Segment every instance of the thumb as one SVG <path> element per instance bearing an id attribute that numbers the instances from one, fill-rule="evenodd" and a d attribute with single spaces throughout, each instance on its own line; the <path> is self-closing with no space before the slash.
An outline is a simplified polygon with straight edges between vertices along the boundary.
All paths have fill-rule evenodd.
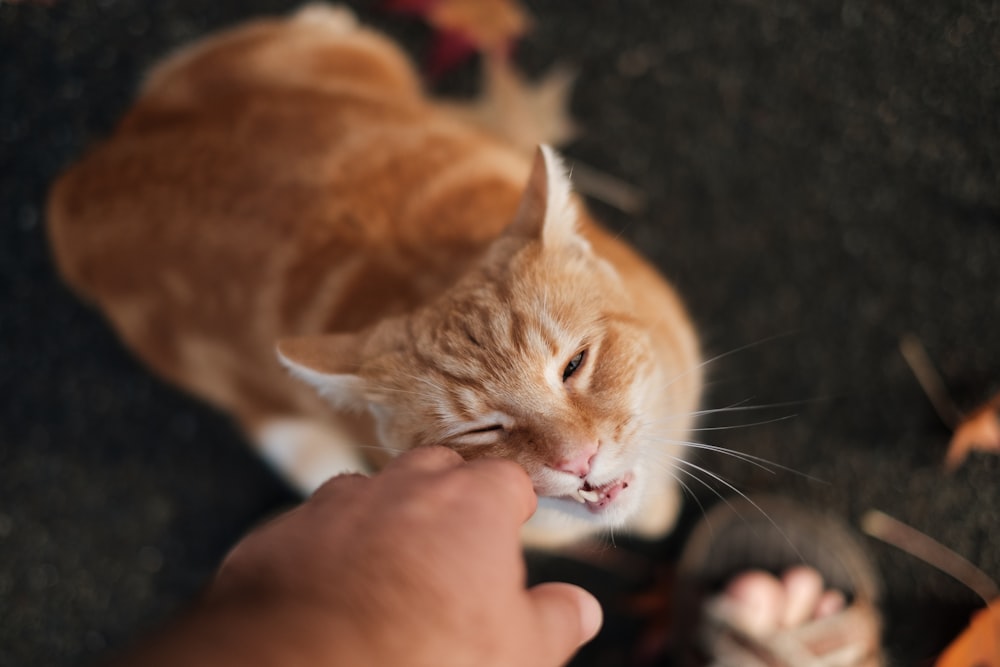
<path id="1" fill-rule="evenodd" d="M 537 650 L 540 659 L 539 664 L 550 666 L 561 665 L 567 662 L 581 645 L 592 639 L 600 629 L 603 621 L 603 610 L 594 596 L 580 587 L 565 583 L 544 583 L 531 588 L 528 592 L 536 610 L 535 618 L 539 630 L 540 640 Z"/>

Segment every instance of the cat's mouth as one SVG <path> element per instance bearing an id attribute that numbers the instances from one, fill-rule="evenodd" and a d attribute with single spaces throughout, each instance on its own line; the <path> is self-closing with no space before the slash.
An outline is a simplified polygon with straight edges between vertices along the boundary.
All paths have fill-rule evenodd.
<path id="1" fill-rule="evenodd" d="M 634 477 L 629 473 L 623 477 L 606 483 L 600 486 L 594 486 L 587 482 L 574 493 L 567 497 L 583 504 L 593 513 L 598 513 L 610 506 L 621 493 L 627 489 Z"/>

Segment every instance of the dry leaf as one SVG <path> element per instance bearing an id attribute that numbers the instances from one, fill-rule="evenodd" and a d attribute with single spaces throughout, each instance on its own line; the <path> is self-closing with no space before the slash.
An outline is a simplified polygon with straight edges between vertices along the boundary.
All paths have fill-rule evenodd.
<path id="1" fill-rule="evenodd" d="M 955 405 L 944 386 L 944 382 L 919 339 L 909 333 L 900 340 L 900 351 L 943 422 L 954 432 L 945 459 L 946 470 L 955 471 L 964 461 L 972 450 L 1000 453 L 1000 394 L 995 395 L 991 401 L 969 414 L 965 414 Z"/>
<path id="2" fill-rule="evenodd" d="M 936 667 L 1000 667 L 1000 597 L 992 601 L 987 608 L 976 613 L 968 628 L 953 642 L 947 648 L 935 664 Z"/>
<path id="3" fill-rule="evenodd" d="M 1000 667 L 1000 590 L 997 585 L 986 573 L 952 550 L 925 534 L 877 510 L 869 510 L 861 519 L 862 530 L 872 536 L 894 546 L 951 576 L 966 586 L 985 601 L 992 600 L 985 609 L 977 612 L 968 628 L 945 649 L 934 667 Z"/>
<path id="4" fill-rule="evenodd" d="M 482 52 L 494 52 L 507 49 L 511 42 L 523 36 L 530 27 L 530 19 L 527 11 L 514 0 L 438 0 L 430 6 L 426 18 L 431 25 L 442 32 L 459 34 Z"/>
<path id="5" fill-rule="evenodd" d="M 974 450 L 995 453 L 1000 453 L 1000 394 L 996 394 L 993 399 L 970 414 L 962 418 L 956 428 L 948 448 L 945 461 L 946 468 L 950 471 L 957 469 L 965 460 L 970 452 Z"/>
<path id="6" fill-rule="evenodd" d="M 477 125 L 498 136 L 530 155 L 540 143 L 559 145 L 569 140 L 576 131 L 568 110 L 573 74 L 567 70 L 557 68 L 538 82 L 530 82 L 524 79 L 507 59 L 488 55 L 484 60 L 484 87 L 478 98 L 472 102 L 453 106 L 453 111 L 465 121 Z"/>
<path id="7" fill-rule="evenodd" d="M 388 10 L 419 15 L 436 30 L 435 41 L 428 59 L 427 72 L 431 77 L 436 77 L 452 69 L 477 52 L 494 57 L 508 58 L 514 43 L 530 29 L 531 19 L 527 11 L 515 0 L 388 0 L 385 5 Z"/>

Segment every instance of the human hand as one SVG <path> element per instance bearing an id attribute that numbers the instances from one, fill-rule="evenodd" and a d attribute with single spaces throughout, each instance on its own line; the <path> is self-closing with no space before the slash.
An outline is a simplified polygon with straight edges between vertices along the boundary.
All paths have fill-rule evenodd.
<path id="1" fill-rule="evenodd" d="M 226 558 L 206 596 L 201 620 L 216 628 L 210 633 L 215 650 L 207 664 L 219 665 L 221 656 L 234 655 L 233 664 L 311 664 L 461 667 L 522 666 L 553 667 L 567 661 L 582 643 L 594 637 L 601 624 L 601 609 L 592 595 L 570 584 L 549 583 L 527 589 L 518 530 L 535 509 L 536 500 L 528 476 L 515 463 L 487 459 L 466 463 L 450 449 L 421 448 L 399 457 L 374 478 L 352 475 L 331 479 L 301 506 L 250 533 Z M 218 621 L 228 616 L 239 619 L 237 631 Z M 200 664 L 186 655 L 187 664 Z"/>

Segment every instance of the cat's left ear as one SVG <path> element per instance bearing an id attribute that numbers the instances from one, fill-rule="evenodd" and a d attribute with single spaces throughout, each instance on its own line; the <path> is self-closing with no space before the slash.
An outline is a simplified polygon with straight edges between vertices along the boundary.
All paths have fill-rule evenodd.
<path id="1" fill-rule="evenodd" d="M 279 341 L 276 348 L 278 359 L 294 376 L 317 389 L 318 393 L 336 406 L 344 409 L 363 410 L 367 406 L 364 380 L 356 374 L 363 340 L 356 334 L 332 334 L 286 338 Z"/>
<path id="2" fill-rule="evenodd" d="M 552 148 L 542 144 L 536 152 L 531 172 L 514 219 L 504 234 L 538 240 L 548 246 L 581 240 L 576 232 L 577 210 L 571 197 L 572 185 L 561 159 Z"/>

